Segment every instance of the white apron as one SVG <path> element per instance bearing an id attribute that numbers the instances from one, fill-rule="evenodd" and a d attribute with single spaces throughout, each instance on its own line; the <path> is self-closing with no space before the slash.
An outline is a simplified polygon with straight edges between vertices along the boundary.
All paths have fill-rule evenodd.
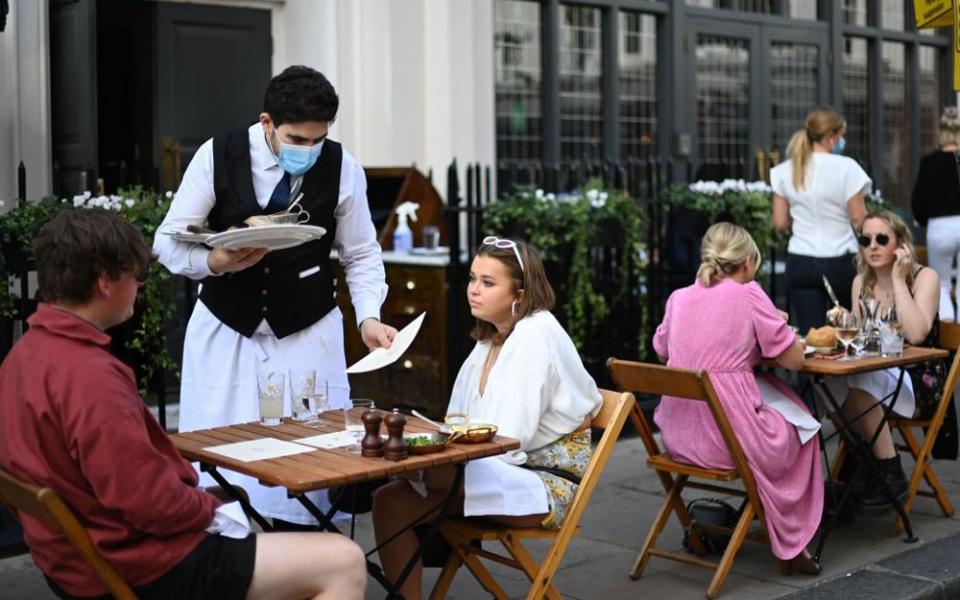
<path id="1" fill-rule="evenodd" d="M 344 408 L 349 402 L 349 385 L 345 369 L 342 314 L 336 307 L 315 324 L 301 331 L 279 339 L 272 335 L 256 334 L 248 339 L 218 320 L 199 299 L 188 323 L 184 346 L 180 405 L 180 431 L 185 432 L 201 429 L 260 420 L 256 378 L 257 369 L 275 370 L 289 376 L 289 369 L 317 369 L 317 380 L 326 379 L 329 385 L 329 408 Z M 264 487 L 253 478 L 222 469 L 222 474 L 233 484 L 242 486 L 248 493 L 252 504 L 262 515 L 301 524 L 316 524 L 315 520 L 297 500 L 288 498 L 284 487 Z M 323 511 L 329 510 L 326 490 L 309 493 L 309 498 Z M 284 414 L 289 417 L 289 382 L 285 382 Z M 209 475 L 201 474 L 201 485 L 217 485 Z"/>

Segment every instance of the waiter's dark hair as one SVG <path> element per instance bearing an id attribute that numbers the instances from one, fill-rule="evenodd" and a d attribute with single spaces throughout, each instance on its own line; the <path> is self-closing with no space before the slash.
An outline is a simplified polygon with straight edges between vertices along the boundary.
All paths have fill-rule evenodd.
<path id="1" fill-rule="evenodd" d="M 39 293 L 44 302 L 86 303 L 93 297 L 94 284 L 102 273 L 113 279 L 119 279 L 122 274 L 131 273 L 141 282 L 146 279 L 150 266 L 155 258 L 139 230 L 116 212 L 98 208 L 68 208 L 60 211 L 42 227 L 34 243 L 34 252 L 37 260 Z"/>
<path id="2" fill-rule="evenodd" d="M 275 126 L 287 123 L 302 123 L 308 121 L 314 121 L 328 123 L 335 120 L 339 102 L 335 89 L 323 74 L 309 67 L 298 65 L 288 67 L 282 72 L 271 79 L 264 96 L 263 112 L 268 113 Z"/>

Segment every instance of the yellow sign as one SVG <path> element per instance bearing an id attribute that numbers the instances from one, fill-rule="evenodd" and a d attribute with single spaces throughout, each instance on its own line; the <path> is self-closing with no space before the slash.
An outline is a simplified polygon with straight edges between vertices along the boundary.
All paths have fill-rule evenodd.
<path id="1" fill-rule="evenodd" d="M 947 27 L 953 25 L 953 16 L 954 0 L 914 0 L 916 27 L 919 29 L 941 27 Z"/>
<path id="2" fill-rule="evenodd" d="M 952 37 L 953 41 L 953 89 L 960 92 L 960 1 L 955 3 L 954 12 L 954 28 Z"/>

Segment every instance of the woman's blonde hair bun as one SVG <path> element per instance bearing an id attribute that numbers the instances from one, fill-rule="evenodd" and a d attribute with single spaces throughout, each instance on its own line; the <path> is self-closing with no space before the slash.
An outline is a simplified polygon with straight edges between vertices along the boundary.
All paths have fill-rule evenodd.
<path id="1" fill-rule="evenodd" d="M 761 261 L 761 254 L 754 240 L 747 230 L 737 225 L 727 222 L 720 222 L 711 226 L 704 235 L 701 245 L 701 263 L 697 272 L 697 279 L 705 286 L 709 287 L 721 279 L 736 272 L 748 260 L 753 260 L 755 272 L 759 268 Z"/>

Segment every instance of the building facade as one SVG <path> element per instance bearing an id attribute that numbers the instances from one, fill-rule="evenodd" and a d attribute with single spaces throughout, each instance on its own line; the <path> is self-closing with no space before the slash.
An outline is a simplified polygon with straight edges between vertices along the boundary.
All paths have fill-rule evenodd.
<path id="1" fill-rule="evenodd" d="M 957 101 L 950 87 L 950 33 L 914 28 L 912 3 L 902 0 L 635 0 L 567 1 L 496 0 L 495 15 L 497 158 L 500 162 L 595 160 L 613 161 L 650 156 L 690 159 L 698 177 L 757 177 L 783 158 L 786 144 L 812 106 L 825 103 L 842 111 L 848 122 L 847 153 L 860 162 L 891 201 L 906 206 L 919 158 L 936 146 L 936 125 L 943 103 Z"/>
<path id="2" fill-rule="evenodd" d="M 936 122 L 942 105 L 957 101 L 950 89 L 951 54 L 949 32 L 914 30 L 912 3 L 900 0 L 324 0 L 45 0 L 13 2 L 5 31 L 0 32 L 0 78 L 17 83 L 0 88 L 0 200 L 16 197 L 16 164 L 25 161 L 29 197 L 117 182 L 121 165 L 128 181 L 171 188 L 199 142 L 220 130 L 256 120 L 264 80 L 289 64 L 308 64 L 327 74 L 341 95 L 341 111 L 331 133 L 367 166 L 416 165 L 443 191 L 446 165 L 453 159 L 490 165 L 557 164 L 576 161 L 620 161 L 653 156 L 690 163 L 693 177 L 759 176 L 783 157 L 785 144 L 810 107 L 825 103 L 839 108 L 849 121 L 847 153 L 860 161 L 889 200 L 906 205 L 919 158 L 936 144 Z"/>

